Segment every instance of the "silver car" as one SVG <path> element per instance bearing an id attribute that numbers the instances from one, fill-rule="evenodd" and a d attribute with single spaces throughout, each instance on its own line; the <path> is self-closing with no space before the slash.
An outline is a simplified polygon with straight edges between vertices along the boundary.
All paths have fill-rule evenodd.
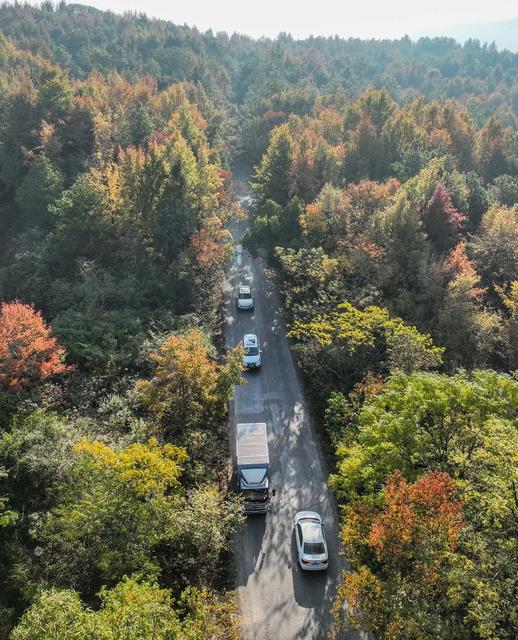
<path id="1" fill-rule="evenodd" d="M 295 516 L 294 525 L 299 564 L 303 570 L 325 570 L 328 566 L 328 551 L 325 533 L 325 526 L 320 516 L 317 512 L 307 511 L 300 511 Z"/>
<path id="2" fill-rule="evenodd" d="M 237 306 L 239 310 L 253 310 L 254 306 L 251 290 L 250 286 L 246 285 L 240 285 L 238 289 L 237 302 Z"/>

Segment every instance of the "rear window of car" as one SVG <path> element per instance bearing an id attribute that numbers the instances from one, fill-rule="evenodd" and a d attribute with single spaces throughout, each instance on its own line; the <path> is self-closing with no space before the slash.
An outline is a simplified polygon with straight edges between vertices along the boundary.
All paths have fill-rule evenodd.
<path id="1" fill-rule="evenodd" d="M 319 543 L 304 543 L 304 553 L 307 554 L 315 555 L 324 554 L 325 552 L 325 547 L 322 541 Z"/>

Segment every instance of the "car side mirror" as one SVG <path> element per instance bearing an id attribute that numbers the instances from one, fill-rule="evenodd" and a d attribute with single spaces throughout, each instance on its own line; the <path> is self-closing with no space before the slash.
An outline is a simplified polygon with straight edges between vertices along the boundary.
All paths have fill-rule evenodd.
<path id="1" fill-rule="evenodd" d="M 276 489 L 272 489 L 272 492 L 271 493 L 273 498 L 276 494 Z"/>

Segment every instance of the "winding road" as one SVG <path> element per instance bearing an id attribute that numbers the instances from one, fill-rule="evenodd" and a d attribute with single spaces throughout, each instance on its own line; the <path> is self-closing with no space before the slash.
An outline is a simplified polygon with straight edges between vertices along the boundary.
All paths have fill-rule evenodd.
<path id="1" fill-rule="evenodd" d="M 343 563 L 339 556 L 336 511 L 326 481 L 326 472 L 303 396 L 301 384 L 291 356 L 276 291 L 265 275 L 263 259 L 252 257 L 238 244 L 247 226 L 244 221 L 234 227 L 235 254 L 226 285 L 226 343 L 229 348 L 236 346 L 246 333 L 257 333 L 262 346 L 263 367 L 258 371 L 244 373 L 247 383 L 237 387 L 230 407 L 231 425 L 231 443 L 233 456 L 235 424 L 242 422 L 265 422 L 268 428 L 271 469 L 270 477 L 271 487 L 276 489 L 269 515 L 250 516 L 235 541 L 235 569 L 243 640 L 301 640 L 324 639 L 331 625 L 331 607 Z M 304 573 L 298 565 L 292 527 L 294 514 L 305 509 L 319 511 L 326 524 L 330 561 L 327 572 Z M 236 288 L 241 283 L 251 284 L 256 307 L 253 313 L 237 312 L 235 300 Z"/>

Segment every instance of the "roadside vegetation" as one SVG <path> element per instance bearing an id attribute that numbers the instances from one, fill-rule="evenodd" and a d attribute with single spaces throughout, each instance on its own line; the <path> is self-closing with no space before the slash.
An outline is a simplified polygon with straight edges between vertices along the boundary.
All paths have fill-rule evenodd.
<path id="1" fill-rule="evenodd" d="M 449 638 L 514 639 L 518 631 L 515 569 L 518 558 L 517 515 L 518 343 L 516 337 L 518 278 L 518 198 L 513 185 L 518 184 L 517 133 L 493 116 L 478 126 L 466 109 L 450 101 L 429 103 L 420 98 L 400 106 L 383 90 L 371 89 L 347 104 L 318 107 L 275 128 L 254 176 L 255 215 L 247 241 L 250 248 L 267 250 L 280 290 L 297 358 L 316 412 L 336 454 L 331 483 L 341 507 L 343 552 L 351 562 L 335 601 L 336 632 L 350 627 L 371 631 L 375 637 L 386 640 Z"/>
<path id="2" fill-rule="evenodd" d="M 207 33 L 136 15 L 118 16 L 78 5 L 16 5 L 0 6 L 0 606 L 0 637 L 23 639 L 237 639 L 237 613 L 230 587 L 228 541 L 243 521 L 240 502 L 228 491 L 226 405 L 239 376 L 241 352 L 220 349 L 222 281 L 231 251 L 228 224 L 234 212 L 230 164 L 253 163 L 253 210 L 247 246 L 265 252 L 277 281 L 294 348 L 312 404 L 335 453 L 330 481 L 340 504 L 342 549 L 351 562 L 335 602 L 336 631 L 352 627 L 370 630 L 378 640 L 511 640 L 518 635 L 517 587 L 518 256 L 518 56 L 470 41 L 462 46 L 447 38 L 375 42 L 320 38 L 297 42 L 284 34 L 274 41 Z"/>
<path id="3" fill-rule="evenodd" d="M 241 353 L 218 354 L 212 340 L 220 324 L 221 284 L 229 252 L 228 219 L 232 212 L 228 174 L 222 167 L 222 149 L 208 140 L 209 121 L 201 114 L 208 101 L 201 88 L 189 83 L 170 84 L 161 92 L 150 77 L 127 80 L 116 72 L 73 79 L 65 70 L 1 38 L 0 204 L 2 257 L 0 268 L 0 627 L 5 637 L 15 623 L 12 638 L 169 638 L 237 638 L 237 617 L 230 587 L 229 538 L 242 521 L 240 502 L 227 492 L 226 403 L 239 376 Z"/>

